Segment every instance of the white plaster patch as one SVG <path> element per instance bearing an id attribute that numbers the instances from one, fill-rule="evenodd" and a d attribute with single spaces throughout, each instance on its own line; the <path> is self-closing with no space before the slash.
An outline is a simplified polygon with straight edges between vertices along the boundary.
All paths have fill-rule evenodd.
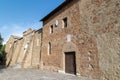
<path id="1" fill-rule="evenodd" d="M 67 36 L 67 42 L 71 42 L 71 35 L 69 33 Z"/>

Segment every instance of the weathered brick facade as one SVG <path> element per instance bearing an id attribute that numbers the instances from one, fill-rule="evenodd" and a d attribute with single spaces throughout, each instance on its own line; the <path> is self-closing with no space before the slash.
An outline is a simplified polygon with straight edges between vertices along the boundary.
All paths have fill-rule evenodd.
<path id="1" fill-rule="evenodd" d="M 20 37 L 15 36 L 11 35 L 8 41 L 7 41 L 5 50 L 6 54 L 6 60 L 7 58 L 6 63 L 6 65 L 9 65 L 12 59 L 13 55 L 12 53 L 14 52 L 15 46 L 14 48 L 15 41 L 19 39 Z"/>
<path id="2" fill-rule="evenodd" d="M 10 56 L 8 56 L 9 64 L 8 65 L 8 60 L 6 64 L 6 65 L 14 67 L 25 68 L 37 68 L 39 67 L 40 59 L 40 54 L 41 44 L 41 40 L 42 30 L 40 29 L 36 31 L 31 29 L 28 30 L 24 32 L 23 33 L 23 37 L 18 39 L 14 41 L 11 39 L 10 38 L 8 42 L 13 41 L 12 45 L 14 46 L 11 48 L 12 52 L 8 52 L 8 54 L 12 55 Z M 6 47 L 6 52 L 7 50 L 8 49 L 10 48 L 8 47 Z M 36 40 L 38 40 L 37 42 L 36 44 Z M 10 57 L 11 60 L 9 60 Z M 9 45 L 8 43 L 7 46 Z"/>
<path id="3" fill-rule="evenodd" d="M 119 80 L 120 78 L 120 58 L 120 44 L 119 46 L 120 40 L 120 0 L 82 0 L 80 3 L 80 21 L 81 31 L 87 33 L 89 37 L 93 37 L 93 39 L 94 39 L 98 55 L 99 64 L 99 68 L 101 72 L 101 75 L 100 80 Z"/>
<path id="4" fill-rule="evenodd" d="M 7 44 L 8 45 L 11 43 L 11 39 L 14 43 L 14 47 L 16 50 L 12 53 L 15 54 L 6 58 L 8 58 L 7 63 L 7 65 L 10 61 L 12 66 L 15 63 L 21 64 L 21 66 L 25 68 L 32 67 L 36 68 L 40 67 L 40 69 L 45 70 L 54 71 L 56 72 L 69 73 L 71 66 L 75 67 L 74 68 L 74 74 L 81 76 L 87 77 L 91 79 L 106 80 L 119 80 L 120 78 L 120 25 L 120 0 L 66 0 L 66 1 L 42 19 L 43 23 L 43 27 L 42 31 L 41 29 L 37 31 L 31 30 L 27 30 L 29 31 L 25 32 L 23 38 L 20 38 L 14 42 L 15 41 L 11 38 L 10 38 Z M 7 52 L 11 54 L 14 49 L 12 51 L 9 46 L 6 46 L 6 52 Z M 25 46 L 29 41 L 29 44 L 25 54 L 24 55 L 25 50 Z M 74 62 L 74 66 L 70 63 Z"/>
<path id="5" fill-rule="evenodd" d="M 42 19 L 43 23 L 43 33 L 42 54 L 42 67 L 44 70 L 59 71 L 65 72 L 65 52 L 75 52 L 76 60 L 76 74 L 89 77 L 96 78 L 103 80 L 116 80 L 120 79 L 120 68 L 119 62 L 120 62 L 119 56 L 120 52 L 119 50 L 120 48 L 119 41 L 120 43 L 120 0 L 67 0 L 65 4 L 64 2 L 61 8 L 61 6 L 56 9 L 48 15 Z M 66 16 L 68 20 L 67 28 L 63 28 L 63 20 Z M 48 46 L 50 42 L 51 44 L 51 55 L 50 53 L 49 55 L 47 50 L 50 48 Z M 56 20 L 58 21 L 57 24 L 57 28 L 55 25 Z M 50 33 L 50 28 L 51 30 L 52 28 L 52 33 Z M 53 26 L 51 29 L 51 25 L 53 25 Z"/>
<path id="6" fill-rule="evenodd" d="M 33 45 L 32 56 L 32 64 L 31 64 L 33 68 L 39 68 L 40 66 L 41 52 L 42 38 L 42 29 L 38 30 L 35 32 L 35 35 L 32 41 L 33 41 Z"/>
<path id="7" fill-rule="evenodd" d="M 98 53 L 96 44 L 97 44 L 95 39 L 93 36 L 89 36 L 89 35 L 82 31 L 81 32 L 80 19 L 80 10 L 79 8 L 80 2 L 79 0 L 75 0 L 70 2 L 63 7 L 57 12 L 53 15 L 44 20 L 43 21 L 44 26 L 43 27 L 43 35 L 42 52 L 42 57 L 43 69 L 46 69 L 54 71 L 60 71 L 65 72 L 65 52 L 75 52 L 75 54 L 76 60 L 75 58 L 76 64 L 76 74 L 79 75 L 97 77 L 99 76 L 99 64 Z M 50 33 L 50 26 L 55 24 L 56 20 L 58 20 L 58 24 L 56 28 L 55 26 L 53 28 L 53 33 Z M 67 27 L 63 28 L 63 22 L 62 22 L 65 17 L 67 17 Z M 49 41 L 51 44 L 51 53 L 49 56 L 47 53 Z M 70 41 L 67 40 L 67 36 L 68 38 L 70 35 Z M 90 61 L 89 59 L 90 57 Z"/>

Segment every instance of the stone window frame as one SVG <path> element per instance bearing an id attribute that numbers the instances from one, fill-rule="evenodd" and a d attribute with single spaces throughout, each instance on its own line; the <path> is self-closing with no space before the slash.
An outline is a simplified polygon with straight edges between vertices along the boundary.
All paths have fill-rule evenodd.
<path id="1" fill-rule="evenodd" d="M 48 57 L 51 53 L 51 42 L 49 42 L 48 45 Z"/>
<path id="2" fill-rule="evenodd" d="M 69 18 L 65 17 L 62 19 L 62 28 L 67 28 L 68 26 L 68 19 Z"/>
<path id="3" fill-rule="evenodd" d="M 53 33 L 54 26 L 53 23 L 50 27 L 50 34 Z"/>
<path id="4" fill-rule="evenodd" d="M 59 20 L 57 18 L 55 21 L 55 27 L 58 27 L 59 23 Z"/>

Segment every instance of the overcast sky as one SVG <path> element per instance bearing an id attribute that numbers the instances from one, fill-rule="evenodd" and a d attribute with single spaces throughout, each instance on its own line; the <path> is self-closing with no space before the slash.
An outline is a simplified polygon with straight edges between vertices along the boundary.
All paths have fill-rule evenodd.
<path id="1" fill-rule="evenodd" d="M 38 21 L 52 11 L 54 9 L 63 2 L 65 1 L 63 0 L 0 0 L 0 32 L 1 34 L 4 39 L 4 43 L 9 39 L 10 35 L 14 35 L 21 36 L 24 31 L 30 28 L 34 29 L 38 29 L 42 27 L 42 23 Z"/>

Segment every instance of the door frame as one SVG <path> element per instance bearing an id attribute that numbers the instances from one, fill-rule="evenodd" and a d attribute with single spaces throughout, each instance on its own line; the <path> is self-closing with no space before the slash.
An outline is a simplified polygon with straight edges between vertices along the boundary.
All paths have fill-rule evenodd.
<path id="1" fill-rule="evenodd" d="M 76 51 L 68 51 L 69 52 L 64 52 L 63 59 L 63 65 L 64 73 L 69 74 L 71 73 L 66 73 L 66 71 L 65 66 L 66 68 L 65 58 L 66 54 L 69 54 L 71 52 L 72 53 L 73 52 L 75 57 L 74 60 L 75 58 L 75 74 L 72 75 L 76 75 L 77 74 L 77 70 L 76 57 Z"/>

